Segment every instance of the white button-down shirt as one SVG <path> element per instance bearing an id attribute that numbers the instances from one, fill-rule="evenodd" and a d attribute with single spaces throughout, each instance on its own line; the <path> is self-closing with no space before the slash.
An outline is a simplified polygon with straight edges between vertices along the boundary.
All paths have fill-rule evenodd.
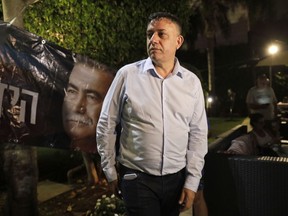
<path id="1" fill-rule="evenodd" d="M 102 109 L 97 128 L 97 141 L 98 151 L 101 157 L 101 162 L 103 169 L 108 181 L 113 181 L 118 177 L 115 168 L 115 142 L 116 136 L 115 131 L 115 127 L 117 123 L 121 122 L 122 128 L 118 161 L 125 166 L 134 169 L 150 174 L 158 176 L 175 173 L 186 167 L 187 173 L 186 181 L 184 187 L 192 190 L 196 192 L 201 177 L 201 173 L 204 163 L 204 157 L 207 152 L 207 121 L 203 93 L 200 81 L 195 74 L 180 66 L 179 62 L 175 58 L 175 66 L 173 72 L 164 79 L 157 73 L 150 58 L 128 65 L 119 70 L 104 100 Z"/>

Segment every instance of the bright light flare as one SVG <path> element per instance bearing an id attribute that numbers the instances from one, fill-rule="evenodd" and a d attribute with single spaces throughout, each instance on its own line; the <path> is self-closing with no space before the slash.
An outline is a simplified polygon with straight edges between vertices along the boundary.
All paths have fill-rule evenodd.
<path id="1" fill-rule="evenodd" d="M 208 97 L 207 100 L 208 103 L 212 103 L 213 102 L 213 98 L 212 97 Z"/>
<path id="2" fill-rule="evenodd" d="M 279 50 L 279 47 L 278 46 L 273 44 L 274 45 L 270 45 L 268 48 L 268 53 L 272 55 L 276 54 Z"/>

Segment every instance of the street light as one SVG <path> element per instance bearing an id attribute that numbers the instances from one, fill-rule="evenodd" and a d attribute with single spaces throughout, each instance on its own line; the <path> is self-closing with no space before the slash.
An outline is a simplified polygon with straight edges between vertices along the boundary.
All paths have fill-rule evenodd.
<path id="1" fill-rule="evenodd" d="M 210 95 L 207 99 L 208 104 L 211 104 L 213 101 L 213 97 L 211 96 Z"/>
<path id="2" fill-rule="evenodd" d="M 273 56 L 272 57 L 273 59 L 273 57 L 279 50 L 279 46 L 275 44 L 271 44 L 268 48 L 267 50 L 269 55 Z M 270 63 L 269 70 L 269 74 L 270 84 L 272 87 L 272 66 Z"/>
<path id="3" fill-rule="evenodd" d="M 276 44 L 271 44 L 268 48 L 268 52 L 271 56 L 272 55 L 276 54 L 279 50 L 279 46 L 275 45 Z"/>
<path id="4" fill-rule="evenodd" d="M 207 115 L 209 115 L 210 117 L 212 107 L 213 99 L 214 98 L 210 95 L 207 95 L 206 105 L 207 111 Z"/>

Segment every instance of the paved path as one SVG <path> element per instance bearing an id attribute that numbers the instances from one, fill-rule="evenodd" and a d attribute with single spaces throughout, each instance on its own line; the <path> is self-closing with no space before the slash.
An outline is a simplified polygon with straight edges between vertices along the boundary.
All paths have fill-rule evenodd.
<path id="1" fill-rule="evenodd" d="M 192 216 L 192 208 L 191 208 L 186 211 L 180 214 L 180 216 Z"/>
<path id="2" fill-rule="evenodd" d="M 42 181 L 38 183 L 37 190 L 38 196 L 38 200 L 40 203 L 50 199 L 56 196 L 68 191 L 72 189 L 72 187 L 66 184 L 62 184 L 55 182 L 51 182 L 53 181 L 45 180 L 47 181 Z"/>

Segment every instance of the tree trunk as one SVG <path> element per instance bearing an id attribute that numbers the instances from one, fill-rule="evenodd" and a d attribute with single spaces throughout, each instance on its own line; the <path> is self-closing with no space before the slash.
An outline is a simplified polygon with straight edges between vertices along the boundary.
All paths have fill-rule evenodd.
<path id="1" fill-rule="evenodd" d="M 208 73 L 208 89 L 210 94 L 215 95 L 215 86 L 214 69 L 214 37 L 207 37 L 208 46 L 207 47 L 207 55 Z"/>
<path id="2" fill-rule="evenodd" d="M 37 152 L 35 147 L 28 146 L 24 145 L 18 145 L 11 143 L 5 143 L 3 154 L 4 164 L 4 173 L 7 184 L 7 195 L 6 204 L 4 212 L 5 216 L 34 216 L 38 215 L 37 185 L 38 180 Z M 33 1 L 15 0 L 2 0 L 3 12 L 4 21 L 9 22 L 13 20 L 12 24 L 20 28 L 24 28 L 23 17 L 23 13 L 26 6 Z"/>
<path id="3" fill-rule="evenodd" d="M 5 216 L 34 216 L 38 215 L 37 185 L 38 180 L 37 157 L 37 153 L 35 148 L 28 146 L 17 145 L 10 143 L 6 143 L 5 146 L 3 158 L 4 158 L 4 173 L 7 184 L 7 196 L 6 203 L 4 211 Z"/>
<path id="4" fill-rule="evenodd" d="M 22 28 L 24 27 L 23 18 L 23 13 L 21 13 L 22 9 L 24 8 L 26 3 L 22 0 L 2 0 L 3 14 L 4 20 L 5 22 L 9 22 L 16 18 L 12 25 L 14 25 L 20 28 Z"/>
<path id="5" fill-rule="evenodd" d="M 3 17 L 5 22 L 9 22 L 13 20 L 15 17 L 15 21 L 12 24 L 20 28 L 24 28 L 24 24 L 23 17 L 25 9 L 27 6 L 39 0 L 2 0 L 3 13 Z"/>
<path id="6" fill-rule="evenodd" d="M 84 152 L 82 152 L 82 155 L 83 159 L 86 169 L 87 173 L 88 183 L 90 185 L 95 185 L 99 182 L 99 178 L 96 169 L 93 159 L 92 154 Z"/>

